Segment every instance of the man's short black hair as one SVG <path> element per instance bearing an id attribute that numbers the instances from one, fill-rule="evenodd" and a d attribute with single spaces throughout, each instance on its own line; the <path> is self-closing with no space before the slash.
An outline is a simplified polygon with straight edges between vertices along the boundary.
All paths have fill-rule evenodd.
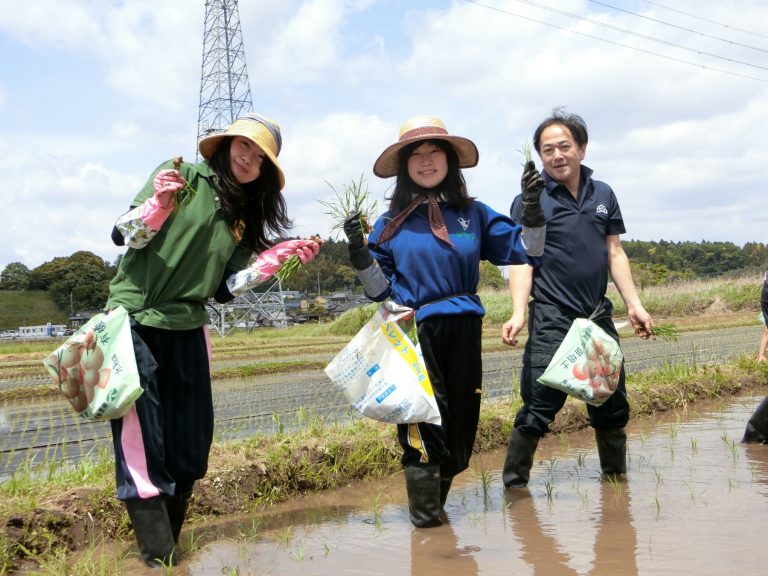
<path id="1" fill-rule="evenodd" d="M 551 116 L 546 119 L 536 128 L 533 138 L 533 145 L 539 155 L 541 154 L 540 145 L 540 140 L 543 130 L 550 126 L 557 125 L 563 126 L 569 130 L 577 146 L 582 148 L 588 144 L 588 133 L 585 121 L 579 115 L 567 113 L 563 107 L 558 107 L 552 110 Z"/>

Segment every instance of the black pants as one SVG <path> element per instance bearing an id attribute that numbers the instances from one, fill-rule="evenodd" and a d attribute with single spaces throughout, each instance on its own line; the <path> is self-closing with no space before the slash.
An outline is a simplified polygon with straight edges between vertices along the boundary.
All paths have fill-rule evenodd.
<path id="1" fill-rule="evenodd" d="M 403 465 L 424 464 L 436 464 L 441 466 L 441 474 L 445 477 L 456 475 L 467 468 L 472 454 L 479 418 L 482 388 L 482 365 L 481 354 L 482 318 L 477 316 L 445 316 L 425 319 L 418 327 L 418 336 L 428 374 L 434 391 L 442 422 L 440 426 L 426 423 L 398 425 L 398 437 L 404 452 L 402 458 Z"/>
<path id="2" fill-rule="evenodd" d="M 520 383 L 520 390 L 524 405 L 517 413 L 514 426 L 522 432 L 538 436 L 542 436 L 549 431 L 549 426 L 554 420 L 557 413 L 563 406 L 567 398 L 567 394 L 559 390 L 540 384 L 537 380 L 546 369 L 572 324 L 574 317 L 566 314 L 555 306 L 531 300 L 529 304 L 528 330 L 529 337 L 525 347 Z M 590 423 L 595 428 L 611 428 L 626 426 L 629 418 L 629 406 L 626 393 L 625 378 L 625 371 L 622 365 L 617 389 L 609 399 L 599 407 L 587 405 Z M 601 318 L 593 320 L 605 331 L 618 342 L 619 338 L 611 317 L 612 305 L 606 298 L 606 308 Z"/>
<path id="3" fill-rule="evenodd" d="M 166 330 L 143 326 L 132 321 L 133 342 L 143 393 L 125 417 L 111 421 L 116 469 L 117 497 L 122 500 L 150 498 L 157 495 L 172 496 L 176 491 L 186 492 L 192 489 L 195 480 L 203 477 L 207 470 L 209 452 L 213 437 L 214 420 L 206 327 L 184 331 Z"/>

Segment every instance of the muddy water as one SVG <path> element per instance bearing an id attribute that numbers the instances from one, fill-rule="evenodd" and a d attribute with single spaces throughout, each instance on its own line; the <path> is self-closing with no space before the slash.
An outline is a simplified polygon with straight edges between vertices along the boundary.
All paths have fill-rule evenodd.
<path id="1" fill-rule="evenodd" d="M 172 573 L 194 575 L 410 575 L 471 576 L 483 574 L 624 576 L 641 575 L 760 575 L 768 573 L 768 546 L 764 540 L 768 521 L 768 446 L 747 446 L 738 444 L 749 416 L 761 397 L 746 397 L 696 405 L 681 417 L 672 414 L 645 420 L 634 420 L 628 428 L 629 475 L 625 483 L 599 482 L 597 455 L 591 430 L 561 438 L 548 436 L 540 444 L 528 489 L 505 492 L 499 479 L 505 453 L 501 451 L 475 457 L 471 469 L 456 478 L 445 508 L 449 522 L 439 528 L 415 530 L 410 526 L 402 476 L 302 499 L 273 509 L 269 515 L 187 528 L 181 537 L 194 540 L 196 550 Z"/>

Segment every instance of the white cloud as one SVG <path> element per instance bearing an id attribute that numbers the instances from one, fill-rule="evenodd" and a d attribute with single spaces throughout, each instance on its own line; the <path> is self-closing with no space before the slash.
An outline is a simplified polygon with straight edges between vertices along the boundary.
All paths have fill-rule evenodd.
<path id="1" fill-rule="evenodd" d="M 286 199 L 298 234 L 328 233 L 331 223 L 316 200 L 333 196 L 327 182 L 339 188 L 362 175 L 379 203 L 392 182 L 373 177 L 371 166 L 382 149 L 395 140 L 400 122 L 423 113 L 441 116 L 451 131 L 474 139 L 480 150 L 480 166 L 466 172 L 471 194 L 504 212 L 519 189 L 520 145 L 554 106 L 562 104 L 585 118 L 591 132 L 586 164 L 616 190 L 631 239 L 765 241 L 764 164 L 768 133 L 768 71 L 694 54 L 513 1 L 487 1 L 502 12 L 466 2 L 370 0 L 287 0 L 283 2 L 240 2 L 239 9 L 254 108 L 280 121 L 285 143 L 280 159 L 287 176 Z M 0 90 L 0 164 L 5 184 L 0 200 L 11 208 L 15 224 L 0 229 L 0 270 L 11 260 L 32 266 L 86 248 L 111 261 L 119 252 L 108 239 L 111 227 L 156 165 L 175 155 L 194 157 L 201 66 L 204 6 L 192 7 L 186 0 L 99 2 L 95 0 L 5 0 L 0 18 L 0 41 L 4 49 Z M 614 26 L 732 58 L 762 64 L 766 39 L 737 30 L 755 28 L 768 17 L 768 5 L 758 0 L 739 2 L 739 11 L 713 0 L 677 2 L 674 8 L 731 25 L 726 28 L 638 2 L 633 10 L 748 45 L 732 45 L 579 0 L 546 3 Z M 642 52 L 537 23 L 523 16 L 639 48 Z M 43 84 L 41 75 L 28 73 L 53 67 L 56 74 L 72 81 Z M 716 72 L 715 68 L 762 78 L 764 82 Z M 46 114 L 41 114 L 41 91 L 46 95 Z M 696 62 L 698 68 L 669 58 Z"/>

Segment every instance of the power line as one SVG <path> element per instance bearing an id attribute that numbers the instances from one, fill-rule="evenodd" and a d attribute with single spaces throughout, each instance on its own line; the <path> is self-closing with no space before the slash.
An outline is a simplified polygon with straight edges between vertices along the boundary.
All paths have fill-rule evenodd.
<path id="1" fill-rule="evenodd" d="M 648 0 L 640 0 L 649 4 L 674 12 L 693 18 L 732 30 L 752 35 L 764 38 L 768 38 L 768 35 L 763 34 L 739 28 L 725 24 L 683 11 Z"/>
<path id="2" fill-rule="evenodd" d="M 463 0 L 466 2 L 481 7 L 539 24 L 606 43 L 626 48 L 643 53 L 703 69 L 761 82 L 768 83 L 768 79 L 730 71 L 662 54 L 652 51 L 632 46 L 574 30 L 536 19 L 484 4 L 475 0 Z"/>
<path id="3" fill-rule="evenodd" d="M 626 34 L 677 48 L 697 54 L 727 61 L 733 63 L 739 64 L 768 71 L 768 67 L 737 60 L 724 56 L 703 51 L 693 48 L 643 34 L 612 25 L 558 9 L 529 0 L 514 0 L 517 2 L 537 7 L 552 12 L 582 21 Z"/>
<path id="4" fill-rule="evenodd" d="M 680 30 L 696 34 L 700 36 L 720 41 L 732 45 L 768 53 L 768 49 L 765 49 L 741 43 L 715 36 L 699 31 L 681 26 L 640 14 L 621 8 L 596 0 L 587 0 L 599 5 L 644 19 Z"/>

